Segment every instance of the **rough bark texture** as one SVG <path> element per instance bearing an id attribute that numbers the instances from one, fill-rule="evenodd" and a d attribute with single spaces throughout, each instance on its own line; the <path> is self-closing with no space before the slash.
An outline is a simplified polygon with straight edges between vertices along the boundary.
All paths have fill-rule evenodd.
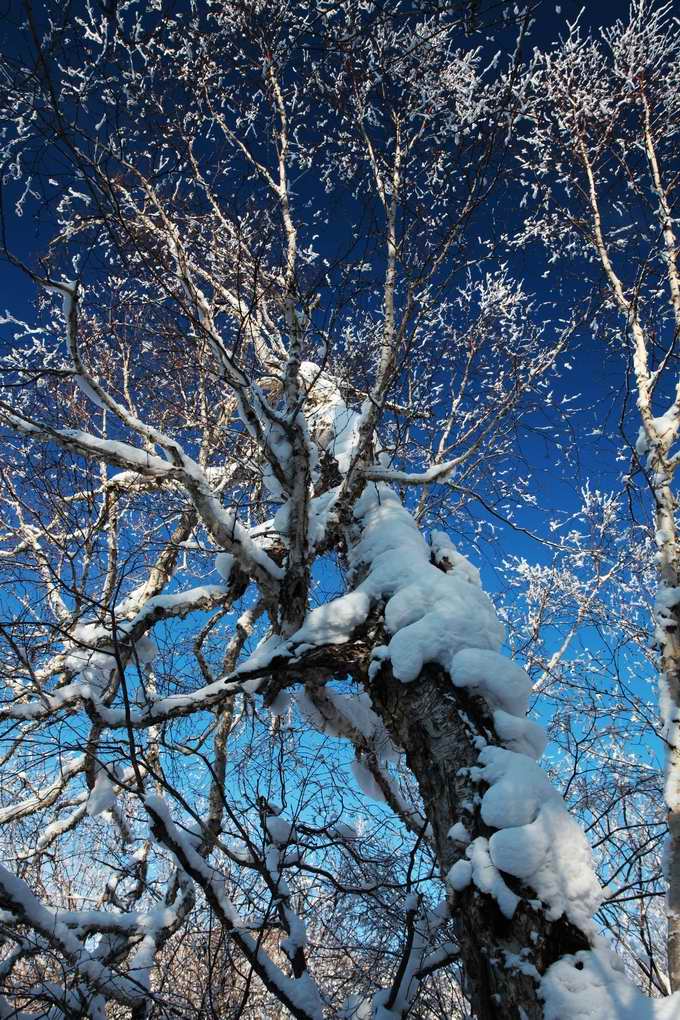
<path id="1" fill-rule="evenodd" d="M 677 723 L 669 728 L 666 764 L 666 785 L 665 794 L 669 835 L 666 855 L 668 891 L 668 920 L 667 943 L 669 980 L 672 992 L 680 989 L 680 727 Z M 677 716 L 680 712 L 680 607 L 676 605 L 672 610 L 675 628 L 667 632 L 665 640 L 662 645 L 662 669 L 665 675 L 672 712 Z"/>
<path id="2" fill-rule="evenodd" d="M 672 473 L 669 467 L 667 445 L 659 435 L 655 419 L 648 421 L 652 406 L 647 404 L 647 418 L 643 413 L 643 423 L 654 450 L 649 462 L 652 478 L 656 480 L 654 495 L 656 503 L 655 530 L 659 584 L 654 618 L 656 638 L 660 653 L 659 702 L 666 744 L 665 779 L 664 797 L 666 804 L 669 835 L 665 851 L 667 887 L 667 944 L 669 981 L 672 992 L 680 989 L 680 725 L 677 721 L 680 717 L 680 608 L 677 603 L 668 607 L 668 614 L 663 609 L 671 592 L 676 598 L 680 581 L 680 540 L 676 523 L 676 500 L 671 487 Z"/>
<path id="3" fill-rule="evenodd" d="M 409 766 L 418 782 L 427 818 L 432 826 L 442 876 L 463 854 L 462 848 L 448 840 L 447 833 L 455 823 L 462 820 L 473 838 L 492 834 L 482 821 L 478 809 L 480 785 L 472 781 L 466 770 L 477 763 L 478 751 L 473 741 L 480 735 L 490 742 L 497 743 L 484 702 L 455 687 L 444 670 L 427 665 L 418 680 L 406 685 L 394 679 L 387 664 L 371 685 L 371 698 L 395 742 L 404 748 Z M 549 922 L 534 893 L 506 874 L 505 883 L 524 898 L 510 921 L 502 915 L 493 898 L 480 892 L 472 885 L 455 895 L 455 916 L 466 981 L 466 992 L 478 1020 L 541 1020 L 544 1014 L 533 976 L 506 964 L 505 953 L 517 954 L 524 949 L 523 960 L 541 974 L 561 956 L 589 948 L 588 938 L 564 918 Z"/>

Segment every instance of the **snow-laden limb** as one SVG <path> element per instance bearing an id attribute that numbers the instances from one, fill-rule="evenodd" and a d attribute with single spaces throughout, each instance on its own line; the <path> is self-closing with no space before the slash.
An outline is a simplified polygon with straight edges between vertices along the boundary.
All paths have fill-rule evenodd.
<path id="1" fill-rule="evenodd" d="M 112 910 L 74 910 L 47 908 L 47 915 L 52 917 L 52 938 L 48 939 L 41 930 L 45 915 L 26 896 L 22 896 L 18 878 L 14 884 L 15 903 L 20 903 L 11 921 L 5 915 L 4 922 L 32 926 L 31 939 L 19 955 L 19 959 L 41 952 L 50 944 L 54 950 L 61 950 L 60 963 L 73 962 L 73 974 L 66 968 L 64 985 L 55 980 L 41 983 L 31 991 L 36 998 L 54 1004 L 52 1009 L 44 1014 L 50 1020 L 59 1020 L 63 1016 L 81 1012 L 83 1001 L 88 1002 L 88 1016 L 104 1019 L 106 1003 L 112 999 L 128 1003 L 132 1009 L 143 1009 L 157 996 L 150 983 L 150 972 L 159 949 L 175 931 L 193 905 L 193 892 L 181 876 L 169 902 L 143 911 L 133 909 L 141 891 L 139 888 L 121 900 L 112 895 L 113 889 L 129 872 L 130 860 L 107 885 L 104 899 L 116 908 Z M 101 979 L 110 972 L 123 990 L 131 989 L 127 999 L 113 993 L 108 983 Z M 81 952 L 80 958 L 68 953 L 79 943 L 84 944 L 94 937 L 98 939 L 88 953 Z M 139 850 L 130 858 L 134 867 L 144 856 L 144 850 Z M 64 940 L 63 931 L 68 931 L 69 941 Z"/>
<path id="2" fill-rule="evenodd" d="M 0 416 L 11 428 L 28 437 L 45 442 L 53 442 L 59 446 L 88 458 L 94 458 L 108 464 L 131 470 L 144 476 L 160 480 L 176 478 L 178 474 L 177 469 L 166 460 L 123 441 L 102 439 L 80 429 L 53 428 L 47 424 L 33 421 L 5 407 L 0 407 Z"/>
<path id="3" fill-rule="evenodd" d="M 387 804 L 408 829 L 420 839 L 431 841 L 431 828 L 417 805 L 407 799 L 387 770 L 387 763 L 399 761 L 399 751 L 392 742 L 382 721 L 371 708 L 370 697 L 366 694 L 341 694 L 327 685 L 319 688 L 311 687 L 295 694 L 293 700 L 304 719 L 317 731 L 350 740 L 354 747 L 357 757 L 351 762 L 350 769 L 358 787 L 366 797 Z"/>
<path id="4" fill-rule="evenodd" d="M 308 391 L 308 419 L 311 427 L 319 437 L 319 445 L 335 459 L 341 475 L 347 474 L 356 451 L 359 438 L 360 413 L 347 406 L 336 381 L 331 375 L 312 362 L 303 362 L 299 371 Z"/>
<path id="5" fill-rule="evenodd" d="M 43 691 L 39 700 L 7 702 L 0 707 L 0 717 L 31 720 L 46 718 L 56 711 L 73 709 L 80 703 L 90 704 L 94 713 L 109 724 L 125 725 L 125 713 L 108 707 L 102 699 L 119 667 L 131 661 L 142 664 L 152 661 L 157 650 L 153 641 L 144 635 L 161 619 L 182 618 L 198 610 L 205 610 L 225 600 L 230 589 L 222 585 L 203 585 L 192 589 L 148 598 L 130 619 L 115 620 L 115 609 L 111 623 L 82 622 L 73 627 L 61 659 L 61 670 L 70 681 L 51 692 Z M 120 609 L 134 610 L 138 602 L 130 598 Z"/>
<path id="6" fill-rule="evenodd" d="M 287 641 L 277 636 L 267 638 L 231 672 L 216 680 L 188 692 L 160 697 L 147 697 L 143 708 L 115 708 L 104 704 L 96 685 L 78 680 L 63 686 L 53 695 L 45 695 L 40 701 L 0 706 L 0 718 L 40 720 L 59 710 L 72 710 L 80 704 L 86 705 L 89 714 L 110 729 L 146 729 L 164 721 L 215 708 L 243 692 L 252 693 L 267 688 L 274 671 L 284 677 L 287 684 L 297 683 L 301 673 L 307 668 L 330 679 L 338 674 L 338 661 L 333 654 L 333 645 L 346 643 L 350 637 L 345 632 L 319 647 L 306 642 L 297 647 L 295 635 Z M 95 653 L 104 656 L 107 664 L 111 661 L 110 653 Z M 322 632 L 326 637 L 329 633 L 324 627 Z M 345 661 L 352 662 L 352 655 Z"/>
<path id="7" fill-rule="evenodd" d="M 202 466 L 186 453 L 181 444 L 156 427 L 142 420 L 112 396 L 86 368 L 81 358 L 78 339 L 79 284 L 71 280 L 54 281 L 32 275 L 40 285 L 63 296 L 63 317 L 66 325 L 67 347 L 78 385 L 99 408 L 111 411 L 129 429 L 144 441 L 146 449 L 142 450 L 126 442 L 99 438 L 82 430 L 58 429 L 23 418 L 9 406 L 0 411 L 12 427 L 34 439 L 55 442 L 86 457 L 93 457 L 152 478 L 178 480 L 189 493 L 208 530 L 220 547 L 233 553 L 244 570 L 265 582 L 280 579 L 283 573 L 264 551 L 254 543 L 234 513 L 222 507 Z M 157 445 L 165 452 L 166 460 L 151 452 Z M 271 419 L 269 429 L 282 429 Z M 259 404 L 266 409 L 266 401 L 260 399 Z"/>
<path id="8" fill-rule="evenodd" d="M 91 790 L 88 799 L 86 808 L 87 814 L 91 817 L 96 817 L 112 810 L 116 804 L 116 795 L 110 779 L 105 769 L 100 767 L 97 771 L 94 785 Z"/>
<path id="9" fill-rule="evenodd" d="M 81 773 L 85 767 L 85 758 L 81 755 L 77 755 L 63 763 L 58 776 L 47 786 L 38 791 L 31 797 L 12 805 L 0 809 L 0 824 L 4 824 L 27 816 L 52 805 L 57 801 L 72 778 Z"/>
<path id="10" fill-rule="evenodd" d="M 181 479 L 210 534 L 219 546 L 236 554 L 244 571 L 273 591 L 277 580 L 282 582 L 280 609 L 284 633 L 295 630 L 304 616 L 309 583 L 308 509 L 314 478 L 318 471 L 318 453 L 299 409 L 302 397 L 298 379 L 304 330 L 294 294 L 297 236 L 288 203 L 286 159 L 287 147 L 287 121 L 283 99 L 272 64 L 267 74 L 274 92 L 279 122 L 279 183 L 275 192 L 282 206 L 287 249 L 285 317 L 288 345 L 284 388 L 285 412 L 276 412 L 259 385 L 250 381 L 228 350 L 216 326 L 213 307 L 200 286 L 201 271 L 194 264 L 176 226 L 149 180 L 141 177 L 141 187 L 156 212 L 160 225 L 128 195 L 136 214 L 157 237 L 174 261 L 183 304 L 206 338 L 219 366 L 222 378 L 233 388 L 236 405 L 244 427 L 259 446 L 264 459 L 263 481 L 272 498 L 286 498 L 289 510 L 288 533 L 288 556 L 285 570 L 279 567 L 251 538 L 232 512 L 224 509 L 199 464 L 192 460 L 177 442 L 165 443 L 165 437 L 146 427 L 148 438 L 163 445 L 172 462 L 183 467 Z M 144 434 L 144 425 L 128 418 L 127 425 Z M 117 409 L 119 416 L 126 414 L 125 409 Z"/>
<path id="11" fill-rule="evenodd" d="M 61 836 L 75 828 L 87 815 L 86 804 L 90 792 L 86 792 L 77 796 L 73 801 L 76 805 L 68 814 L 63 814 L 44 828 L 33 846 L 20 851 L 16 854 L 18 862 L 37 857 L 46 849 L 58 840 Z"/>
<path id="12" fill-rule="evenodd" d="M 52 909 L 50 913 L 56 926 L 64 926 L 81 939 L 93 933 L 127 933 L 138 934 L 171 926 L 176 919 L 177 913 L 176 905 L 155 907 L 147 911 L 136 911 L 118 912 L 93 909 L 74 910 Z"/>
<path id="13" fill-rule="evenodd" d="M 358 758 L 351 762 L 351 771 L 354 779 L 361 792 L 368 798 L 379 802 L 386 801 L 386 795 L 376 777 L 373 773 L 364 763 L 361 759 Z"/>
<path id="14" fill-rule="evenodd" d="M 380 989 L 368 1000 L 353 995 L 346 1004 L 341 1015 L 346 1020 L 362 1020 L 405 1020 L 414 1005 L 419 993 L 421 981 L 429 968 L 436 967 L 438 960 L 450 960 L 457 955 L 457 948 L 449 943 L 432 951 L 432 947 L 438 931 L 449 916 L 448 905 L 444 902 L 431 909 L 427 908 L 420 897 L 413 893 L 408 893 L 405 906 L 406 937 L 391 985 Z"/>
<path id="15" fill-rule="evenodd" d="M 283 571 L 271 558 L 251 537 L 248 530 L 238 519 L 234 512 L 224 508 L 202 469 L 194 461 L 189 465 L 187 460 L 179 477 L 188 492 L 207 529 L 218 546 L 236 556 L 239 564 L 246 573 L 258 579 L 265 588 L 272 588 L 283 576 Z"/>
<path id="16" fill-rule="evenodd" d="M 0 865 L 0 903 L 14 913 L 19 921 L 41 936 L 86 982 L 116 1001 L 129 1006 L 136 1006 L 144 1000 L 137 984 L 126 977 L 114 972 L 96 959 L 86 948 L 80 938 L 33 894 L 25 882 Z"/>
<path id="17" fill-rule="evenodd" d="M 308 511 L 308 538 L 311 550 L 321 549 L 326 539 L 329 525 L 334 519 L 334 511 L 341 487 L 337 486 L 309 500 Z M 278 534 L 288 540 L 290 505 L 286 501 L 274 516 L 272 524 Z"/>
<path id="18" fill-rule="evenodd" d="M 295 979 L 308 987 L 309 992 L 316 995 L 316 1003 L 321 1006 L 321 996 L 308 970 L 306 955 L 308 940 L 305 922 L 294 908 L 292 894 L 284 873 L 288 861 L 297 862 L 299 854 L 295 852 L 297 835 L 294 823 L 280 814 L 273 813 L 269 805 L 263 811 L 263 827 L 265 838 L 265 851 L 260 863 L 260 869 L 267 883 L 285 934 L 280 943 L 280 948 L 287 958 Z"/>
<path id="19" fill-rule="evenodd" d="M 229 934 L 239 946 L 255 971 L 269 989 L 274 991 L 278 998 L 297 1020 L 322 1020 L 322 1009 L 319 990 L 306 968 L 299 978 L 288 978 L 274 962 L 261 944 L 246 931 L 244 922 L 226 893 L 224 878 L 210 866 L 194 847 L 190 839 L 172 822 L 166 802 L 156 795 L 147 795 L 144 805 L 150 817 L 153 834 L 166 849 L 170 850 L 186 873 L 199 885 L 211 906 Z"/>
<path id="20" fill-rule="evenodd" d="M 459 458 L 440 464 L 436 464 L 421 472 L 411 472 L 385 467 L 371 467 L 364 470 L 364 477 L 369 481 L 379 481 L 402 484 L 420 485 L 448 481 L 460 462 Z"/>
<path id="21" fill-rule="evenodd" d="M 593 872 L 589 847 L 578 825 L 570 817 L 562 799 L 533 759 L 541 756 L 546 740 L 541 728 L 526 717 L 531 681 L 522 668 L 498 652 L 503 632 L 474 572 L 441 533 L 434 533 L 434 551 L 425 543 L 405 508 L 389 489 L 381 487 L 375 492 L 367 490 L 357 511 L 362 532 L 353 553 L 354 563 L 367 565 L 367 574 L 358 589 L 386 599 L 384 624 L 392 637 L 380 665 L 390 662 L 393 675 L 403 681 L 419 676 L 426 661 L 438 663 L 448 671 L 454 685 L 484 698 L 502 747 L 485 746 L 480 740 L 479 765 L 471 770 L 471 779 L 489 785 L 481 800 L 481 819 L 496 831 L 488 839 L 480 836 L 467 847 L 465 860 L 455 865 L 449 880 L 458 891 L 472 879 L 480 890 L 497 898 L 502 913 L 511 918 L 520 900 L 503 881 L 501 872 L 523 879 L 546 905 L 548 919 L 556 919 L 565 914 L 575 926 L 592 935 L 594 930 L 591 919 L 601 902 L 600 888 Z"/>
<path id="22" fill-rule="evenodd" d="M 140 605 L 135 594 L 125 599 L 114 608 L 111 622 L 81 620 L 72 630 L 70 636 L 69 666 L 73 672 L 83 672 L 79 660 L 87 662 L 90 651 L 104 653 L 112 646 L 114 639 L 122 646 L 129 646 L 137 660 L 143 663 L 152 661 L 157 651 L 151 639 L 144 636 L 147 630 L 160 620 L 176 617 L 183 618 L 198 610 L 206 610 L 225 600 L 230 593 L 230 589 L 225 585 L 202 585 L 183 591 L 155 595 L 148 598 Z"/>
<path id="23" fill-rule="evenodd" d="M 399 751 L 393 745 L 382 721 L 372 708 L 369 695 L 365 693 L 344 694 L 327 685 L 317 689 L 311 687 L 294 695 L 294 702 L 307 721 L 320 732 L 348 738 L 363 751 L 370 749 L 380 764 L 398 760 Z"/>

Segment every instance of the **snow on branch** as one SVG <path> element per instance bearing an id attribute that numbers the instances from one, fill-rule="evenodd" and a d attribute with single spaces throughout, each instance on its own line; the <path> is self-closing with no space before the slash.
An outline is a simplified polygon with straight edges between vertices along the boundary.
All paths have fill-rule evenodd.
<path id="1" fill-rule="evenodd" d="M 247 933 L 242 919 L 226 894 L 223 879 L 197 852 L 186 837 L 172 821 L 165 800 L 155 795 L 147 795 L 145 802 L 145 807 L 150 817 L 153 834 L 166 848 L 170 850 L 187 873 L 203 890 L 209 903 L 224 925 L 227 932 L 239 946 L 255 971 L 267 987 L 274 989 L 279 999 L 297 1020 L 321 1020 L 322 1012 L 319 991 L 306 969 L 300 977 L 293 979 L 286 977 L 257 940 Z"/>

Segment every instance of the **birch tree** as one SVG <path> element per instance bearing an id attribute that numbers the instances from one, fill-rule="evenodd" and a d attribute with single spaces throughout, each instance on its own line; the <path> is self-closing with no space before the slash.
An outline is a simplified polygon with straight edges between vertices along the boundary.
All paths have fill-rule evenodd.
<path id="1" fill-rule="evenodd" d="M 483 492 L 490 465 L 508 463 L 517 418 L 539 395 L 575 325 L 567 321 L 547 339 L 522 287 L 514 283 L 475 216 L 493 202 L 514 120 L 518 47 L 529 13 L 519 16 L 506 57 L 486 56 L 479 4 L 458 13 L 396 4 L 207 3 L 179 10 L 131 1 L 102 8 L 27 5 L 1 83 L 5 254 L 40 295 L 37 319 L 11 308 L 5 313 L 2 561 L 8 610 L 3 625 L 3 864 L 0 891 L 4 940 L 2 1008 L 5 1017 L 249 1015 L 375 1020 L 441 1015 L 446 968 L 462 967 L 464 993 L 476 1017 L 673 1016 L 678 1001 L 648 999 L 628 982 L 591 919 L 602 899 L 586 839 L 538 763 L 546 737 L 526 714 L 532 682 L 501 650 L 504 633 L 475 568 L 447 534 L 418 526 L 433 491 Z M 208 956 L 206 995 L 170 968 L 177 947 Z M 33 215 L 49 225 L 49 241 L 37 257 L 17 238 L 17 224 Z M 225 960 L 235 971 L 231 989 L 215 977 Z M 349 814 L 360 795 L 378 805 Z"/>
<path id="2" fill-rule="evenodd" d="M 665 898 L 662 853 L 667 831 L 663 798 L 663 732 L 656 708 L 657 663 L 651 622 L 656 586 L 653 532 L 647 523 L 631 524 L 625 499 L 619 493 L 605 493 L 584 485 L 578 512 L 565 512 L 554 522 L 552 559 L 543 563 L 512 554 L 503 564 L 508 590 L 501 603 L 513 656 L 523 662 L 532 680 L 534 703 L 548 723 L 551 750 L 549 772 L 571 808 L 582 821 L 594 852 L 597 874 L 607 893 L 599 916 L 634 977 L 651 992 L 668 995 Z"/>
<path id="3" fill-rule="evenodd" d="M 659 658 L 659 701 L 667 750 L 665 793 L 669 833 L 666 860 L 668 888 L 668 949 L 671 986 L 680 988 L 680 656 L 677 616 L 679 553 L 674 477 L 678 462 L 676 442 L 680 428 L 680 393 L 677 368 L 677 344 L 680 331 L 680 279 L 678 275 L 678 244 L 674 210 L 678 165 L 680 34 L 670 5 L 651 6 L 646 0 L 635 0 L 629 16 L 595 38 L 571 25 L 563 44 L 554 51 L 538 55 L 528 80 L 525 143 L 520 159 L 531 207 L 522 241 L 537 237 L 548 244 L 552 263 L 565 258 L 585 259 L 598 271 L 603 297 L 598 320 L 622 353 L 622 372 L 638 413 L 638 438 L 627 433 L 632 459 L 630 478 L 641 477 L 650 495 L 657 547 L 654 556 L 658 579 L 654 619 Z M 624 407 L 625 428 L 630 430 L 630 415 Z"/>

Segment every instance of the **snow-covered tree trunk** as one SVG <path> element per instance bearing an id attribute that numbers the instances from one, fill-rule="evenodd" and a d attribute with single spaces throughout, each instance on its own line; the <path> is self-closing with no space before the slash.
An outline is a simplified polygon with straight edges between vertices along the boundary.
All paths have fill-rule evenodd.
<path id="1" fill-rule="evenodd" d="M 465 840 L 489 840 L 495 830 L 483 823 L 477 803 L 481 783 L 472 781 L 467 770 L 478 767 L 478 752 L 473 735 L 488 737 L 494 732 L 486 703 L 455 688 L 444 669 L 436 667 L 426 667 L 416 681 L 407 688 L 391 676 L 389 667 L 383 667 L 372 688 L 372 703 L 381 713 L 395 742 L 404 748 L 408 764 L 417 779 L 444 875 L 460 861 Z M 543 1018 L 543 1003 L 536 997 L 536 978 L 563 956 L 590 948 L 587 935 L 563 917 L 550 921 L 521 880 L 507 874 L 494 876 L 492 863 L 483 860 L 476 877 L 482 887 L 485 880 L 504 882 L 514 894 L 522 897 L 511 919 L 507 917 L 492 893 L 481 891 L 476 882 L 450 893 L 456 933 L 468 992 L 475 1017 L 485 1020 L 525 1016 L 531 1020 Z"/>
<path id="2" fill-rule="evenodd" d="M 376 624 L 367 685 L 373 707 L 416 778 L 425 814 L 420 836 L 432 841 L 441 872 L 445 878 L 466 984 L 475 1015 L 486 1020 L 503 1017 L 543 1017 L 543 1005 L 536 988 L 553 963 L 590 948 L 594 930 L 590 919 L 602 895 L 592 872 L 588 844 L 536 762 L 546 742 L 541 728 L 526 718 L 530 682 L 525 672 L 499 652 L 502 633 L 491 604 L 481 590 L 477 573 L 442 532 L 434 532 L 429 545 L 419 533 L 410 514 L 385 484 L 367 486 L 354 512 L 357 530 L 349 561 L 360 580 L 354 592 L 388 599 Z M 382 793 L 402 810 L 397 798 L 390 798 L 389 780 L 374 755 L 362 759 Z"/>

